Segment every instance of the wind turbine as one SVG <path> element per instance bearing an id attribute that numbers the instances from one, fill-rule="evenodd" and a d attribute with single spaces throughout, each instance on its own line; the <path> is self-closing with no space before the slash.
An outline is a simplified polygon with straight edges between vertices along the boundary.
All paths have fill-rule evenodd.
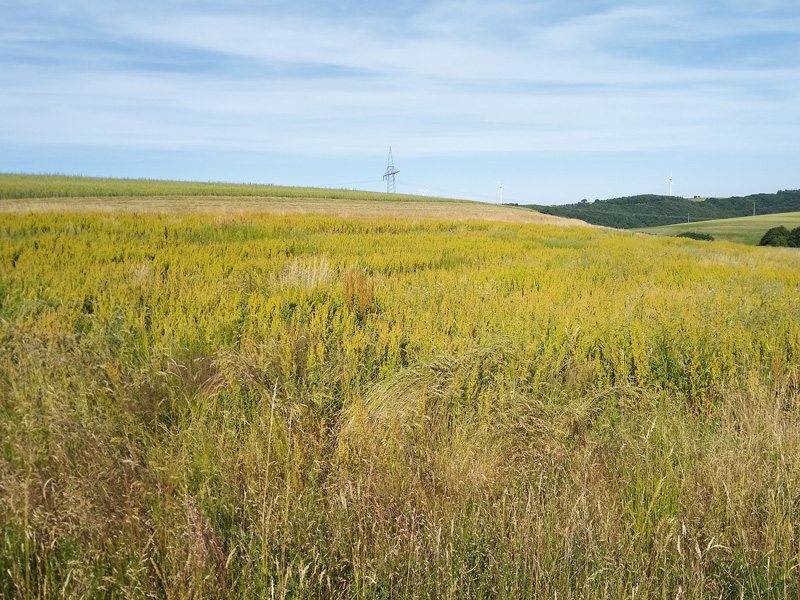
<path id="1" fill-rule="evenodd" d="M 669 182 L 669 196 L 671 197 L 673 194 L 673 177 L 672 173 L 671 173 L 668 179 L 664 180 L 667 181 Z"/>
<path id="2" fill-rule="evenodd" d="M 503 204 L 503 188 L 506 186 L 504 186 L 498 181 L 497 183 L 498 185 L 500 201 L 500 204 Z"/>
<path id="3" fill-rule="evenodd" d="M 418 189 L 419 192 L 421 196 L 425 196 L 429 189 Z"/>

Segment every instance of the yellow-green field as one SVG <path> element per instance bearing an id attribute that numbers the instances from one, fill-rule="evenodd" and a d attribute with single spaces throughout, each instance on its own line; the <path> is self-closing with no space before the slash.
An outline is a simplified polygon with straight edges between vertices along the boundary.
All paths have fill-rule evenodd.
<path id="1" fill-rule="evenodd" d="M 373 200 L 389 200 L 393 202 L 412 202 L 427 201 L 428 197 L 339 189 L 290 187 L 258 184 L 236 184 L 220 182 L 194 182 L 166 180 L 101 178 L 57 175 L 0 174 L 0 199 L 34 198 L 103 198 L 168 197 L 172 196 L 201 198 L 218 196 L 225 197 L 237 196 L 269 198 L 274 197 L 312 199 Z M 444 200 L 454 202 L 466 202 L 461 200 Z"/>
<path id="2" fill-rule="evenodd" d="M 474 213 L 466 221 L 461 210 L 418 218 L 389 202 L 366 215 L 347 198 L 322 210 L 230 209 L 231 193 L 214 205 L 176 193 L 169 211 L 134 209 L 87 200 L 52 206 L 4 203 L 0 227 L 0 598 L 798 598 L 800 582 L 800 252 L 635 235 L 598 228 L 540 224 Z"/>
<path id="3" fill-rule="evenodd" d="M 472 202 L 458 202 L 434 199 L 422 201 L 392 203 L 384 200 L 340 199 L 321 198 L 224 196 L 204 197 L 182 196 L 139 196 L 133 197 L 77 198 L 51 198 L 0 200 L 0 212 L 21 214 L 42 212 L 83 213 L 90 212 L 143 214 L 148 213 L 202 213 L 215 215 L 223 221 L 249 221 L 255 213 L 279 216 L 312 215 L 354 219 L 369 218 L 463 221 L 475 220 L 513 222 L 535 224 L 549 224 L 587 226 L 585 222 L 546 215 L 521 208 Z"/>
<path id="4" fill-rule="evenodd" d="M 795 212 L 716 220 L 686 224 L 681 224 L 659 227 L 646 228 L 634 230 L 643 233 L 667 236 L 673 236 L 686 231 L 711 234 L 718 241 L 727 241 L 754 246 L 758 244 L 764 234 L 768 229 L 783 225 L 790 229 L 800 226 L 800 212 Z"/>
<path id="5" fill-rule="evenodd" d="M 0 174 L 0 213 L 63 212 L 196 213 L 214 214 L 222 219 L 246 221 L 255 213 L 278 215 L 315 215 L 342 218 L 399 218 L 417 220 L 431 220 L 464 221 L 475 220 L 586 226 L 585 222 L 546 215 L 522 208 L 443 198 L 312 188 L 291 188 L 274 186 L 139 180 L 106 179 L 58 176 L 40 176 Z"/>

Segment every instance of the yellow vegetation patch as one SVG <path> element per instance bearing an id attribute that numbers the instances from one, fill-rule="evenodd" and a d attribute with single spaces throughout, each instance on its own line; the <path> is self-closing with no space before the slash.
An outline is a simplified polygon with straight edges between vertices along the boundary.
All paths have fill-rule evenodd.
<path id="1" fill-rule="evenodd" d="M 189 196 L 140 197 L 125 196 L 119 197 L 0 199 L 0 211 L 21 214 L 32 212 L 105 212 L 172 213 L 196 212 L 220 215 L 232 221 L 251 218 L 253 212 L 274 215 L 313 215 L 343 218 L 391 218 L 395 219 L 464 221 L 479 220 L 520 223 L 589 226 L 586 222 L 546 215 L 527 209 L 464 201 L 430 201 L 407 202 L 402 201 L 310 198 Z"/>
<path id="2" fill-rule="evenodd" d="M 466 203 L 437 204 L 208 198 L 139 198 L 17 202 L 0 220 L 0 597 L 383 598 L 454 598 L 797 597 L 800 591 L 800 253 L 623 233 L 599 228 L 528 223 L 539 216 L 513 208 Z"/>

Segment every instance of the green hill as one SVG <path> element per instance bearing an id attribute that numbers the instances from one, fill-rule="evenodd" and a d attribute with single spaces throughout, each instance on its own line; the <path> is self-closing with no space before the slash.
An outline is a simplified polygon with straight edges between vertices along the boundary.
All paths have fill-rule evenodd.
<path id="1" fill-rule="evenodd" d="M 674 236 L 687 231 L 710 234 L 718 241 L 728 241 L 755 246 L 768 229 L 782 225 L 790 229 L 800 226 L 800 212 L 792 212 L 767 215 L 762 215 L 693 223 L 689 225 L 685 223 L 660 227 L 635 229 L 640 232 L 666 236 Z"/>
<path id="2" fill-rule="evenodd" d="M 246 214 L 257 212 L 285 215 L 312 214 L 346 218 L 410 218 L 421 220 L 471 221 L 476 220 L 578 226 L 586 226 L 584 221 L 567 220 L 518 207 L 506 206 L 468 200 L 341 189 L 288 187 L 270 185 L 135 179 L 123 179 L 65 176 L 0 174 L 0 216 L 4 213 L 113 211 L 143 213 L 201 212 L 234 215 L 240 220 Z"/>
<path id="3" fill-rule="evenodd" d="M 141 179 L 131 179 L 52 175 L 0 174 L 0 199 L 113 197 L 176 196 L 206 197 L 211 196 L 233 196 L 320 199 L 378 200 L 425 202 L 435 201 L 470 202 L 465 200 L 444 199 L 437 197 L 407 195 L 345 189 L 290 187 L 274 185 Z"/>
<path id="4" fill-rule="evenodd" d="M 800 211 L 800 190 L 788 190 L 770 194 L 757 194 L 743 197 L 709 198 L 703 200 L 657 195 L 641 195 L 556 206 L 526 205 L 526 207 L 547 214 L 583 220 L 592 224 L 624 229 L 664 226 L 682 223 L 751 216 L 764 215 Z"/>

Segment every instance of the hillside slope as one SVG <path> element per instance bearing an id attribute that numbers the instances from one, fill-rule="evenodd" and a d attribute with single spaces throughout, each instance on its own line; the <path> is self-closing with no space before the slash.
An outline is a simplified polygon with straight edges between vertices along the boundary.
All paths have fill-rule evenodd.
<path id="1" fill-rule="evenodd" d="M 250 213 L 266 213 L 282 215 L 308 214 L 347 218 L 368 218 L 381 217 L 464 221 L 477 220 L 587 227 L 587 223 L 539 213 L 521 207 L 503 206 L 465 200 L 336 189 L 287 187 L 263 185 L 93 178 L 81 177 L 16 175 L 0 174 L 0 213 L 113 211 L 144 213 L 204 212 L 238 217 Z"/>
<path id="2" fill-rule="evenodd" d="M 758 245 L 761 238 L 768 229 L 782 225 L 790 229 L 800 226 L 800 212 L 763 215 L 708 221 L 688 225 L 684 223 L 680 224 L 653 228 L 642 228 L 634 230 L 639 232 L 667 236 L 673 236 L 686 231 L 701 233 L 706 233 L 712 235 L 716 241 L 729 241 L 753 246 Z"/>
<path id="3" fill-rule="evenodd" d="M 107 178 L 54 175 L 0 174 L 0 199 L 63 198 L 98 197 L 197 196 L 230 197 L 234 196 L 261 197 L 379 200 L 426 202 L 431 197 L 342 189 L 295 187 L 266 184 L 246 184 L 238 183 L 140 179 Z M 461 203 L 469 201 L 438 198 L 436 200 Z"/>

